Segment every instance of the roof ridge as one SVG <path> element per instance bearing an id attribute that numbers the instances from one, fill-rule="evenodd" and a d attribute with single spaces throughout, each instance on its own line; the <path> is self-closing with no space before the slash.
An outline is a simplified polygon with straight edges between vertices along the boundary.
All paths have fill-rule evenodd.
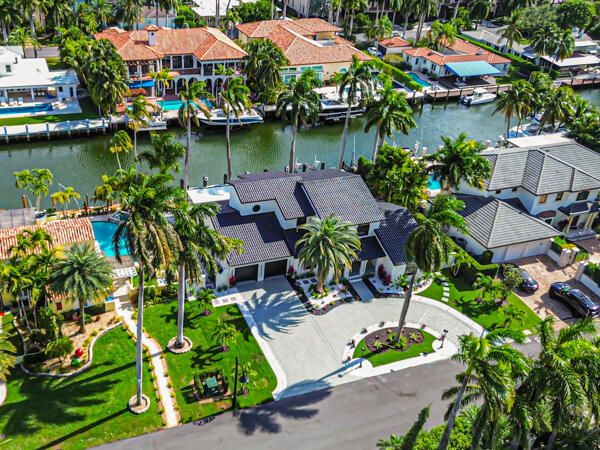
<path id="1" fill-rule="evenodd" d="M 541 147 L 536 150 L 538 150 L 549 157 L 571 168 L 576 171 L 583 173 L 583 174 L 599 181 L 600 181 L 600 178 L 590 174 L 586 171 L 577 167 L 569 162 L 565 161 L 557 156 L 551 154 L 544 150 L 544 148 L 549 148 L 550 146 L 548 147 Z M 573 180 L 572 178 L 571 185 L 572 185 Z"/>
<path id="2" fill-rule="evenodd" d="M 488 240 L 486 247 L 490 248 L 489 247 L 491 244 L 493 235 L 495 231 L 495 227 L 497 216 L 498 218 L 499 210 L 499 206 L 501 205 L 500 200 L 494 197 L 492 201 L 494 203 L 496 203 L 496 208 L 492 222 Z"/>
<path id="3" fill-rule="evenodd" d="M 524 215 L 532 219 L 545 226 L 554 230 L 556 230 L 557 229 L 542 220 L 532 215 L 513 206 L 501 199 L 495 198 L 498 202 L 521 215 Z"/>

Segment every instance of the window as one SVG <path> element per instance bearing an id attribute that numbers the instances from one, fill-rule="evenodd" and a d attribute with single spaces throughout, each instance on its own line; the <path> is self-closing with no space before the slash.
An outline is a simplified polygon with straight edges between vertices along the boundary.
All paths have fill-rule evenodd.
<path id="1" fill-rule="evenodd" d="M 204 65 L 203 72 L 204 75 L 207 76 L 211 76 L 213 73 L 213 65 L 211 64 L 206 64 L 208 65 Z"/>
<path id="2" fill-rule="evenodd" d="M 357 232 L 359 236 L 362 236 L 368 234 L 369 230 L 369 225 L 368 223 L 366 224 L 362 224 L 357 227 Z"/>
<path id="3" fill-rule="evenodd" d="M 62 92 L 61 93 L 63 92 L 63 87 L 61 86 L 58 87 L 58 92 Z"/>
<path id="4" fill-rule="evenodd" d="M 6 66 L 6 71 L 7 73 L 11 73 L 12 69 L 11 65 L 6 65 L 5 68 Z"/>
<path id="5" fill-rule="evenodd" d="M 161 64 L 162 68 L 171 68 L 171 61 L 170 57 L 166 57 L 162 59 Z"/>
<path id="6" fill-rule="evenodd" d="M 177 69 L 183 68 L 182 67 L 182 56 L 173 56 L 172 59 L 172 68 Z"/>
<path id="7" fill-rule="evenodd" d="M 260 205 L 256 204 L 258 205 L 254 205 L 252 208 L 252 211 L 255 212 L 261 211 L 259 210 L 261 209 Z"/>
<path id="8" fill-rule="evenodd" d="M 546 203 L 547 199 L 547 195 L 545 194 L 541 196 L 539 202 L 541 204 Z"/>
<path id="9" fill-rule="evenodd" d="M 517 192 L 518 191 L 518 187 L 513 187 L 511 190 L 511 192 Z"/>
<path id="10" fill-rule="evenodd" d="M 500 189 L 499 189 L 495 191 L 495 194 L 501 194 L 502 190 Z"/>
<path id="11" fill-rule="evenodd" d="M 184 67 L 187 68 L 192 68 L 194 67 L 194 63 L 193 56 L 191 55 L 185 55 L 184 58 Z"/>
<path id="12" fill-rule="evenodd" d="M 577 196 L 576 200 L 579 201 L 587 200 L 589 195 L 589 191 L 581 191 Z"/>
<path id="13" fill-rule="evenodd" d="M 564 193 L 562 192 L 556 194 L 555 201 L 557 201 L 562 200 Z"/>
<path id="14" fill-rule="evenodd" d="M 137 73 L 137 67 L 136 65 L 132 65 L 128 67 L 128 72 L 130 76 L 135 76 Z"/>

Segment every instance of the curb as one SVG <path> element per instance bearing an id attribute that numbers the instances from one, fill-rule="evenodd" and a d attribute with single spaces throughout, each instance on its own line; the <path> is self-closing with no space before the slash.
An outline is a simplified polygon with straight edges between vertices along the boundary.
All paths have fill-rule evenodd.
<path id="1" fill-rule="evenodd" d="M 68 373 L 60 374 L 56 374 L 45 372 L 37 373 L 31 372 L 27 369 L 25 367 L 23 363 L 20 364 L 20 368 L 22 369 L 24 373 L 30 376 L 34 376 L 54 378 L 67 378 L 73 376 L 79 375 L 85 371 L 90 367 L 93 362 L 93 347 L 97 340 L 107 332 L 112 330 L 121 325 L 122 325 L 121 320 L 98 333 L 92 340 L 88 348 L 88 361 L 81 368 L 76 371 Z"/>

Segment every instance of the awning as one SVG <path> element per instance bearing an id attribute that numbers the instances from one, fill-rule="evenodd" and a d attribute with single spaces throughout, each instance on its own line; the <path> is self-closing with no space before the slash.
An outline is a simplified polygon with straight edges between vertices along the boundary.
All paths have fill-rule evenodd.
<path id="1" fill-rule="evenodd" d="M 128 84 L 129 88 L 150 88 L 154 86 L 154 80 L 145 80 L 143 81 L 135 81 Z"/>
<path id="2" fill-rule="evenodd" d="M 469 61 L 467 62 L 458 62 L 445 64 L 445 68 L 459 77 L 473 77 L 487 75 L 498 75 L 502 73 L 501 71 L 485 61 Z"/>

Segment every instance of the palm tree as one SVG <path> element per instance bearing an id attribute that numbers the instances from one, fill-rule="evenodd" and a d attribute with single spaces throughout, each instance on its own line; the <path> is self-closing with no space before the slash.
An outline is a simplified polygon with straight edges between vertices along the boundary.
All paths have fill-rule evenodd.
<path id="1" fill-rule="evenodd" d="M 20 2 L 17 0 L 5 0 L 0 2 L 0 27 L 2 34 L 4 43 L 7 43 L 9 31 L 11 27 L 21 22 L 22 12 L 21 14 Z"/>
<path id="2" fill-rule="evenodd" d="M 210 110 L 207 105 L 202 99 L 213 99 L 212 94 L 205 90 L 206 84 L 203 80 L 189 84 L 186 80 L 185 89 L 180 92 L 180 97 L 182 104 L 178 112 L 179 125 L 186 128 L 186 151 L 184 167 L 183 188 L 187 190 L 188 186 L 191 145 L 191 129 L 192 121 L 197 127 L 199 124 L 196 108 L 208 118 L 210 118 Z"/>
<path id="3" fill-rule="evenodd" d="M 458 251 L 454 253 L 452 265 L 452 272 L 454 277 L 457 277 L 462 267 L 470 268 L 473 263 L 473 258 L 464 251 Z"/>
<path id="4" fill-rule="evenodd" d="M 561 127 L 565 120 L 573 114 L 573 92 L 571 88 L 567 86 L 562 86 L 558 88 L 554 88 L 547 91 L 543 98 L 544 111 L 540 120 L 538 134 L 540 134 L 546 124 L 555 125 L 555 133 Z"/>
<path id="5" fill-rule="evenodd" d="M 73 187 L 69 186 L 63 191 L 58 191 L 50 196 L 54 204 L 59 203 L 63 206 L 62 209 L 62 214 L 64 218 L 67 214 L 66 212 L 69 204 L 72 199 L 80 199 L 81 195 L 75 191 Z"/>
<path id="6" fill-rule="evenodd" d="M 35 209 L 39 210 L 40 207 L 41 197 L 48 195 L 49 189 L 49 185 L 51 185 L 53 180 L 53 173 L 48 169 L 33 169 L 30 171 L 26 169 L 26 170 L 19 172 L 14 172 L 15 180 L 15 187 L 22 189 L 35 195 L 36 199 Z"/>
<path id="7" fill-rule="evenodd" d="M 91 244 L 87 243 L 82 246 L 76 244 L 70 249 L 64 252 L 65 258 L 60 259 L 51 275 L 52 285 L 52 290 L 57 293 L 62 293 L 79 302 L 80 318 L 80 333 L 85 334 L 85 305 L 88 300 L 94 300 L 106 292 L 112 287 L 113 281 L 111 276 L 112 266 L 107 260 L 98 254 Z"/>
<path id="8" fill-rule="evenodd" d="M 355 227 L 350 222 L 342 222 L 339 217 L 331 215 L 324 219 L 314 218 L 305 224 L 298 227 L 299 231 L 306 231 L 296 243 L 296 248 L 301 247 L 298 256 L 301 267 L 317 271 L 317 282 L 316 291 L 323 293 L 323 286 L 327 276 L 332 272 L 336 281 L 342 274 L 344 269 L 351 268 L 353 258 L 357 259 L 357 254 L 360 250 L 361 243 Z"/>
<path id="9" fill-rule="evenodd" d="M 137 152 L 137 132 L 141 129 L 149 126 L 149 124 L 152 120 L 152 115 L 150 111 L 154 111 L 156 108 L 153 104 L 149 103 L 143 95 L 140 95 L 132 102 L 131 109 L 126 112 L 128 116 L 128 125 L 133 131 L 134 136 L 133 141 L 134 160 L 138 161 Z"/>
<path id="10" fill-rule="evenodd" d="M 109 210 L 111 202 L 113 201 L 117 194 L 119 188 L 120 180 L 115 176 L 110 177 L 106 175 L 102 175 L 102 183 L 96 187 L 94 191 L 94 195 L 92 201 L 96 202 L 98 201 L 102 202 L 106 202 L 106 208 L 107 214 Z M 119 176 L 121 176 L 123 172 L 119 172 Z"/>
<path id="11" fill-rule="evenodd" d="M 250 88 L 261 96 L 267 97 L 269 93 L 279 90 L 281 83 L 281 79 L 280 72 L 281 68 L 289 63 L 282 50 L 269 39 L 250 40 L 244 47 L 247 54 L 242 60 L 245 73 L 247 77 L 247 83 Z"/>
<path id="12" fill-rule="evenodd" d="M 497 289 L 493 278 L 482 273 L 478 273 L 476 279 L 473 283 L 473 289 L 480 289 L 480 294 L 482 301 L 485 297 L 485 294 L 490 293 L 494 295 L 497 291 Z"/>
<path id="13" fill-rule="evenodd" d="M 348 36 L 352 36 L 354 21 L 355 13 L 363 11 L 368 10 L 369 6 L 367 0 L 345 0 L 345 6 L 348 11 L 350 11 L 350 15 L 349 30 Z"/>
<path id="14" fill-rule="evenodd" d="M 490 12 L 492 5 L 491 0 L 476 0 L 471 7 L 471 16 L 476 19 L 476 23 L 475 30 L 481 22 L 487 18 Z"/>
<path id="15" fill-rule="evenodd" d="M 163 106 L 166 89 L 170 87 L 170 82 L 175 78 L 170 74 L 170 70 L 168 68 L 164 68 L 157 72 L 152 71 L 148 72 L 148 76 L 154 81 L 155 85 L 152 89 L 156 89 L 159 86 L 161 86 L 161 91 L 162 103 L 159 104 L 161 112 L 163 111 Z"/>
<path id="16" fill-rule="evenodd" d="M 537 30 L 534 35 L 531 44 L 536 54 L 540 56 L 551 56 L 557 53 L 557 45 L 559 38 L 559 34 L 560 32 L 555 24 L 551 24 L 549 27 L 545 27 Z"/>
<path id="17" fill-rule="evenodd" d="M 341 170 L 343 161 L 347 138 L 349 121 L 352 107 L 355 105 L 362 107 L 367 103 L 372 96 L 373 85 L 375 80 L 372 71 L 372 63 L 369 61 L 361 63 L 356 56 L 353 55 L 353 60 L 347 71 L 342 76 L 339 91 L 340 101 L 342 101 L 345 94 L 345 100 L 348 104 L 344 125 L 338 160 L 337 168 Z"/>
<path id="18" fill-rule="evenodd" d="M 228 180 L 232 180 L 231 157 L 230 130 L 232 115 L 239 122 L 240 115 L 245 111 L 250 110 L 252 104 L 249 96 L 250 92 L 249 88 L 244 84 L 244 80 L 240 76 L 229 80 L 225 89 L 220 92 L 221 103 L 226 119 L 226 141 L 227 163 L 227 176 Z M 225 75 L 232 75 L 233 73 L 231 68 Z"/>
<path id="19" fill-rule="evenodd" d="M 111 144 L 109 147 L 109 151 L 115 155 L 117 159 L 119 170 L 120 172 L 122 169 L 121 163 L 119 157 L 120 152 L 127 153 L 133 149 L 133 146 L 129 134 L 124 130 L 118 130 L 115 134 L 111 140 Z"/>
<path id="20" fill-rule="evenodd" d="M 494 110 L 492 115 L 498 112 L 503 112 L 507 122 L 506 138 L 509 138 L 510 124 L 511 117 L 516 114 L 521 118 L 529 108 L 530 103 L 532 99 L 532 94 L 529 83 L 523 80 L 520 80 L 512 83 L 511 87 L 508 91 L 500 93 Z"/>
<path id="21" fill-rule="evenodd" d="M 480 142 L 473 140 L 467 140 L 467 133 L 461 132 L 456 140 L 449 137 L 440 137 L 445 144 L 439 151 L 431 155 L 427 155 L 425 159 L 431 163 L 430 170 L 435 178 L 448 190 L 452 189 L 458 190 L 463 182 L 472 187 L 483 189 L 485 185 L 485 180 L 491 176 L 491 166 L 487 158 L 479 155 L 484 146 Z"/>
<path id="22" fill-rule="evenodd" d="M 146 161 L 151 169 L 158 169 L 162 173 L 168 173 L 171 169 L 176 173 L 181 173 L 181 168 L 179 161 L 186 153 L 186 148 L 174 139 L 173 133 L 151 133 L 151 143 L 154 151 L 145 151 L 140 154 L 140 158 Z"/>
<path id="23" fill-rule="evenodd" d="M 518 322 L 522 326 L 526 317 L 525 311 L 517 307 L 513 304 L 508 304 L 502 311 L 505 317 L 503 325 L 507 328 L 510 328 L 514 322 Z"/>
<path id="24" fill-rule="evenodd" d="M 419 18 L 419 22 L 415 39 L 415 43 L 419 41 L 421 36 L 422 31 L 424 22 L 426 17 L 435 14 L 437 11 L 437 4 L 435 0 L 414 0 L 413 5 L 413 11 L 417 14 Z"/>
<path id="25" fill-rule="evenodd" d="M 393 25 L 387 16 L 382 16 L 381 18 L 376 20 L 373 26 L 368 28 L 367 33 L 368 37 L 375 40 L 374 44 L 375 48 L 378 48 L 378 44 L 380 40 L 386 38 L 392 34 Z"/>
<path id="26" fill-rule="evenodd" d="M 130 30 L 135 23 L 137 29 L 139 27 L 140 15 L 139 11 L 140 7 L 141 0 L 117 0 L 114 7 L 115 9 L 114 15 L 126 24 Z"/>
<path id="27" fill-rule="evenodd" d="M 414 216 L 418 226 L 410 232 L 404 249 L 408 260 L 414 265 L 399 320 L 399 331 L 396 340 L 399 341 L 408 311 L 418 270 L 424 273 L 437 271 L 449 260 L 453 248 L 453 244 L 445 232 L 446 227 L 453 227 L 466 234 L 467 230 L 464 218 L 455 212 L 464 209 L 464 203 L 447 194 L 439 194 L 432 202 L 430 208 L 422 212 L 415 212 Z"/>
<path id="28" fill-rule="evenodd" d="M 558 33 L 555 45 L 555 53 L 557 60 L 562 61 L 569 57 L 573 54 L 575 45 L 575 40 L 570 29 L 568 30 L 562 30 Z"/>
<path id="29" fill-rule="evenodd" d="M 482 396 L 488 405 L 507 404 L 514 398 L 514 382 L 511 375 L 515 373 L 525 373 L 528 368 L 528 361 L 520 352 L 508 343 L 497 345 L 504 339 L 510 339 L 519 344 L 525 343 L 525 334 L 507 329 L 492 330 L 484 337 L 482 336 L 478 338 L 471 335 L 460 336 L 460 351 L 451 358 L 468 366 L 466 370 L 456 376 L 461 386 L 452 388 L 444 392 L 443 399 L 455 398 L 452 407 L 447 416 L 447 422 L 437 450 L 446 450 L 454 424 L 460 408 Z"/>
<path id="30" fill-rule="evenodd" d="M 0 329 L 0 380 L 6 382 L 9 373 L 11 368 L 15 367 L 15 358 L 13 354 L 16 352 L 16 348 L 14 346 L 7 338 L 4 333 Z"/>
<path id="31" fill-rule="evenodd" d="M 169 11 L 174 10 L 175 13 L 177 13 L 178 2 L 174 0 L 155 0 L 156 12 L 156 25 L 159 26 L 159 11 L 161 8 L 168 13 Z"/>
<path id="32" fill-rule="evenodd" d="M 456 27 L 450 23 L 446 23 L 442 24 L 438 19 L 432 23 L 431 28 L 429 32 L 428 39 L 432 48 L 439 51 L 443 45 L 454 45 L 456 41 L 456 37 L 457 33 Z"/>
<path id="33" fill-rule="evenodd" d="M 95 11 L 97 21 L 101 24 L 104 29 L 108 21 L 112 15 L 112 5 L 106 0 L 93 0 L 93 7 Z"/>
<path id="34" fill-rule="evenodd" d="M 128 219 L 120 223 L 114 235 L 113 243 L 116 259 L 121 263 L 121 236 L 125 237 L 128 253 L 133 256 L 139 265 L 139 280 L 137 314 L 136 376 L 137 382 L 137 405 L 142 406 L 142 369 L 143 355 L 142 351 L 144 288 L 146 274 L 151 278 L 158 269 L 166 269 L 171 262 L 176 259 L 181 247 L 181 242 L 172 224 L 167 219 L 167 215 L 177 216 L 178 211 L 176 205 L 186 199 L 185 191 L 173 188 L 169 186 L 173 179 L 169 174 L 148 175 L 138 173 L 128 178 L 119 193 L 122 209 L 129 213 Z"/>
<path id="35" fill-rule="evenodd" d="M 31 32 L 25 28 L 14 28 L 8 36 L 7 43 L 11 45 L 18 45 L 22 47 L 24 56 L 26 53 L 26 47 L 29 46 L 33 47 L 34 51 L 34 57 L 38 58 L 37 57 L 37 49 L 41 46 L 39 42 Z"/>
<path id="36" fill-rule="evenodd" d="M 375 163 L 379 144 L 383 144 L 385 137 L 393 138 L 394 132 L 399 131 L 408 136 L 410 128 L 416 127 L 417 125 L 412 116 L 412 110 L 408 103 L 404 92 L 394 90 L 390 77 L 385 77 L 383 84 L 383 90 L 379 93 L 379 99 L 375 101 L 373 106 L 367 113 L 367 121 L 365 127 L 365 132 L 369 132 L 373 126 L 376 128 L 372 159 Z"/>
<path id="37" fill-rule="evenodd" d="M 522 38 L 522 34 L 519 26 L 520 16 L 520 12 L 513 12 L 511 16 L 507 19 L 505 19 L 506 27 L 501 31 L 500 36 L 507 40 L 507 45 L 508 49 L 512 49 L 515 42 L 519 43 Z"/>
<path id="38" fill-rule="evenodd" d="M 229 351 L 229 344 L 235 344 L 237 340 L 238 332 L 234 325 L 228 323 L 221 318 L 217 318 L 217 322 L 213 336 L 221 345 L 221 350 L 224 354 Z"/>
<path id="39" fill-rule="evenodd" d="M 282 116 L 284 120 L 290 119 L 292 126 L 292 139 L 290 151 L 289 170 L 291 173 L 295 172 L 295 152 L 296 138 L 298 127 L 302 125 L 307 126 L 309 122 L 313 123 L 317 121 L 321 105 L 320 98 L 314 89 L 322 84 L 313 70 L 307 70 L 296 80 L 292 80 L 287 89 L 278 95 L 277 104 L 277 115 Z"/>
<path id="40" fill-rule="evenodd" d="M 197 303 L 200 308 L 202 308 L 200 315 L 207 316 L 211 314 L 211 311 L 208 309 L 211 304 L 212 306 L 212 301 L 217 298 L 212 289 L 201 289 L 197 296 Z"/>

